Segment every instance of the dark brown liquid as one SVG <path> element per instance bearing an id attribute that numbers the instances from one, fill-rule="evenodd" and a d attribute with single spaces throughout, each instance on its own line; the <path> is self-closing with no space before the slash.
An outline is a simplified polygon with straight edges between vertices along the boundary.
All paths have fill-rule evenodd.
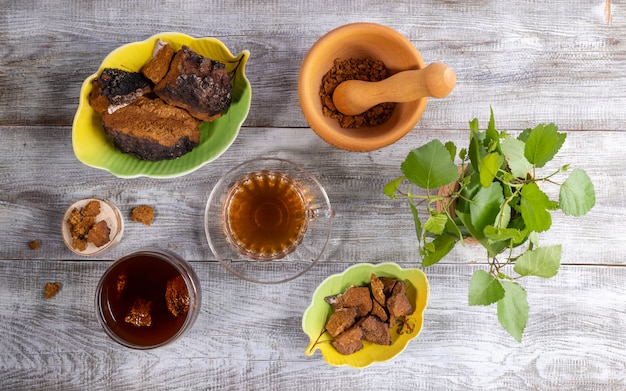
<path id="1" fill-rule="evenodd" d="M 180 329 L 187 315 L 173 316 L 168 310 L 165 297 L 167 281 L 181 275 L 172 265 L 157 257 L 149 255 L 137 255 L 122 262 L 109 271 L 103 282 L 102 293 L 100 298 L 103 316 L 110 329 L 122 339 L 134 345 L 147 346 L 156 345 L 169 339 Z M 151 326 L 136 326 L 126 321 L 129 311 L 136 303 L 138 298 L 152 303 L 150 312 Z"/>
<path id="2" fill-rule="evenodd" d="M 293 251 L 302 239 L 308 224 L 306 217 L 306 208 L 304 198 L 299 187 L 294 181 L 282 174 L 269 172 L 260 172 L 248 175 L 233 186 L 226 201 L 226 232 L 229 239 L 239 250 L 256 259 L 274 259 L 279 258 Z"/>

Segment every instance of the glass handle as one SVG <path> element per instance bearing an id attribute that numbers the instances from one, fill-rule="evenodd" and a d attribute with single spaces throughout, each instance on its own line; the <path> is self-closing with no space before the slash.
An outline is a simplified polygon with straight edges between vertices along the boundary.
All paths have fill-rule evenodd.
<path id="1" fill-rule="evenodd" d="M 331 218 L 335 217 L 336 213 L 337 212 L 333 209 L 313 208 L 315 209 L 308 209 L 307 212 L 307 217 L 310 221 L 311 220 L 318 218 Z"/>

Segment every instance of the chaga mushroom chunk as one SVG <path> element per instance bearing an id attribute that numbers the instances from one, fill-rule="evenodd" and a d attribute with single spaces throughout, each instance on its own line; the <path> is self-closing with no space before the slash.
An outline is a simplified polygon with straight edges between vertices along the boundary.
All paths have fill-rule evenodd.
<path id="1" fill-rule="evenodd" d="M 389 327 L 384 323 L 374 316 L 369 316 L 360 323 L 360 328 L 362 329 L 364 338 L 367 341 L 380 345 L 391 345 L 391 337 Z"/>
<path id="2" fill-rule="evenodd" d="M 384 283 L 373 272 L 370 277 L 370 287 L 372 295 L 373 301 L 373 305 L 371 315 L 377 316 L 381 321 L 386 322 L 389 317 L 386 309 L 385 308 L 386 300 L 386 296 L 384 292 Z"/>
<path id="3" fill-rule="evenodd" d="M 367 287 L 360 287 L 352 286 L 342 294 L 335 296 L 327 297 L 325 300 L 332 305 L 335 310 L 342 308 L 353 307 L 357 308 L 357 317 L 362 317 L 368 314 L 372 309 L 372 299 L 370 293 L 370 289 Z"/>
<path id="4" fill-rule="evenodd" d="M 380 277 L 379 279 L 383 284 L 383 291 L 386 297 L 388 297 L 392 295 L 393 289 L 395 285 L 398 280 L 396 278 L 390 277 Z"/>
<path id="5" fill-rule="evenodd" d="M 373 302 L 372 312 L 371 310 L 371 315 L 378 317 L 381 321 L 386 322 L 389 318 L 387 312 L 384 307 L 375 300 Z"/>
<path id="6" fill-rule="evenodd" d="M 110 229 L 107 224 L 106 220 L 102 220 L 92 226 L 87 235 L 88 242 L 92 242 L 95 246 L 100 247 L 110 242 Z"/>
<path id="7" fill-rule="evenodd" d="M 174 50 L 170 46 L 169 44 L 159 38 L 154 48 L 151 60 L 141 69 L 141 73 L 152 82 L 156 84 L 166 75 L 169 69 L 171 61 L 175 54 Z"/>
<path id="8" fill-rule="evenodd" d="M 391 296 L 387 300 L 387 308 L 392 319 L 403 316 L 413 314 L 413 309 L 407 297 L 406 292 L 406 284 L 402 281 L 397 281 L 393 289 Z"/>
<path id="9" fill-rule="evenodd" d="M 167 280 L 165 298 L 165 299 L 169 313 L 175 317 L 186 315 L 189 309 L 190 301 L 190 296 L 184 279 L 180 275 L 168 281 Z"/>
<path id="10" fill-rule="evenodd" d="M 92 200 L 80 210 L 83 217 L 88 217 L 90 216 L 96 218 L 99 214 L 101 209 L 100 202 L 95 200 Z"/>
<path id="11" fill-rule="evenodd" d="M 341 354 L 348 355 L 356 352 L 363 348 L 363 332 L 360 326 L 354 326 L 349 329 L 341 334 L 337 337 L 333 339 L 331 343 L 334 348 Z"/>
<path id="12" fill-rule="evenodd" d="M 373 272 L 370 277 L 370 286 L 372 294 L 373 299 L 382 306 L 384 306 L 386 301 L 386 297 L 384 291 L 384 284 Z"/>
<path id="13" fill-rule="evenodd" d="M 132 306 L 129 310 L 125 318 L 125 322 L 137 327 L 142 327 L 151 326 L 152 322 L 151 314 L 152 308 L 152 302 L 137 297 Z"/>
<path id="14" fill-rule="evenodd" d="M 336 337 L 347 329 L 354 325 L 356 319 L 357 313 L 357 309 L 351 307 L 349 308 L 341 308 L 337 310 L 330 316 L 326 325 L 326 329 L 332 337 Z"/>
<path id="15" fill-rule="evenodd" d="M 117 276 L 116 281 L 116 287 L 117 297 L 120 298 L 127 284 L 127 282 L 128 278 L 126 273 L 122 273 Z"/>

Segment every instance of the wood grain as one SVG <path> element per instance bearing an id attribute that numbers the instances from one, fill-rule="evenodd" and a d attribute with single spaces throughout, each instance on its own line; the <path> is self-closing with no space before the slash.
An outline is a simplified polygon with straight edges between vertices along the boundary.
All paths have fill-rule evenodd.
<path id="1" fill-rule="evenodd" d="M 414 131 L 391 147 L 370 153 L 354 153 L 340 152 L 326 144 L 309 129 L 244 128 L 230 149 L 219 159 L 185 177 L 164 180 L 145 178 L 119 179 L 102 170 L 97 170 L 81 165 L 71 153 L 71 144 L 56 141 L 61 133 L 66 141 L 71 137 L 69 128 L 46 132 L 34 127 L 0 127 L 0 155 L 9 156 L 16 151 L 20 151 L 18 160 L 6 165 L 0 219 L 0 224 L 11 229 L 5 232 L 0 258 L 30 259 L 44 254 L 47 259 L 83 259 L 65 249 L 59 229 L 64 211 L 74 200 L 92 197 L 108 199 L 118 206 L 127 219 L 123 241 L 105 256 L 112 259 L 140 246 L 166 246 L 191 260 L 213 259 L 204 234 L 204 210 L 210 191 L 221 175 L 243 160 L 264 156 L 287 158 L 302 165 L 313 172 L 323 184 L 336 211 L 331 242 L 325 257 L 331 259 L 389 260 L 415 263 L 418 259 L 411 214 L 406 201 L 388 199 L 382 192 L 385 183 L 401 175 L 399 167 L 409 151 L 433 138 L 460 143 L 468 140 L 468 130 L 430 132 Z M 606 167 L 620 167 L 626 146 L 626 135 L 622 132 L 603 132 L 604 137 L 589 137 L 600 132 L 569 132 L 564 146 L 553 162 L 555 168 L 570 163 L 572 167 L 585 169 L 593 180 L 597 194 L 597 204 L 588 215 L 577 218 L 554 214 L 552 230 L 540 236 L 545 243 L 562 243 L 564 247 L 563 262 L 582 264 L 626 264 L 622 242 L 626 234 L 626 225 L 617 211 L 625 209 L 624 199 L 619 196 L 626 182 L 623 170 L 611 171 Z M 132 208 L 139 204 L 153 205 L 157 213 L 151 228 L 129 220 Z M 478 248 L 458 248 L 448 257 L 455 261 L 482 262 L 484 255 Z M 29 240 L 40 240 L 42 251 L 33 251 L 28 246 Z M 554 199 L 559 199 L 555 189 L 546 184 L 545 191 Z M 29 142 L 24 146 L 24 140 L 37 139 L 36 146 Z M 601 246 L 590 246 L 589 242 L 605 244 Z M 277 140 L 262 144 L 257 140 Z M 252 151 L 248 145 L 258 145 Z M 565 173 L 558 178 L 565 180 Z"/>
<path id="2" fill-rule="evenodd" d="M 341 390 L 354 389 L 409 390 L 626 390 L 626 289 L 626 237 L 623 158 L 626 150 L 626 25 L 620 2 L 591 1 L 505 2 L 490 0 L 296 1 L 113 0 L 98 2 L 24 0 L 0 2 L 0 331 L 0 390 L 99 389 Z M 597 203 L 589 215 L 577 219 L 554 213 L 552 231 L 541 235 L 542 244 L 563 244 L 562 266 L 555 279 L 522 279 L 532 309 L 522 343 L 515 342 L 498 324 L 495 308 L 467 306 L 468 280 L 474 271 L 485 267 L 485 253 L 475 246 L 459 247 L 438 264 L 425 269 L 432 289 L 422 332 L 396 359 L 360 370 L 328 367 L 319 353 L 306 357 L 307 336 L 301 331 L 301 318 L 316 287 L 327 277 L 359 262 L 396 262 L 405 267 L 420 267 L 411 213 L 405 201 L 387 199 L 382 190 L 386 182 L 400 175 L 399 166 L 411 149 L 435 138 L 463 144 L 468 138 L 468 122 L 476 117 L 485 126 L 492 106 L 498 127 L 516 133 L 542 122 L 553 122 L 569 135 L 554 164 L 586 169 L 596 187 Z M 252 51 L 246 72 L 254 90 L 251 111 L 234 145 L 217 160 L 184 177 L 164 180 L 145 178 L 121 179 L 78 162 L 72 151 L 71 128 L 81 85 L 112 49 L 165 30 L 220 38 L 233 52 Z M 328 146 L 307 126 L 297 101 L 297 81 L 300 63 L 315 40 L 337 26 L 356 21 L 378 22 L 398 30 L 416 45 L 427 64 L 437 61 L 450 65 L 457 73 L 457 86 L 447 99 L 430 99 L 422 119 L 407 136 L 390 147 L 367 153 L 351 153 Z M 279 156 L 297 162 L 315 174 L 326 189 L 336 214 L 331 241 L 320 262 L 302 277 L 281 285 L 254 285 L 233 277 L 216 261 L 205 239 L 203 220 L 207 197 L 218 179 L 238 162 L 261 156 Z M 150 351 L 126 350 L 108 338 L 94 317 L 94 297 L 97 281 L 115 258 L 143 247 L 169 248 L 189 260 L 201 279 L 203 308 L 192 330 L 173 345 Z M 60 228 L 63 212 L 74 200 L 96 196 L 115 202 L 126 218 L 125 236 L 117 247 L 95 259 L 74 255 L 63 245 Z M 157 213 L 151 227 L 129 221 L 132 208 L 138 204 L 153 204 Z M 45 282 L 63 282 L 63 290 L 51 300 L 43 297 Z M 41 242 L 38 250 L 28 248 L 31 239 Z M 545 186 L 549 196 L 556 197 L 555 190 Z"/>
<path id="3" fill-rule="evenodd" d="M 2 336 L 3 389 L 49 388 L 54 385 L 67 389 L 140 387 L 162 389 L 256 389 L 264 385 L 274 389 L 321 389 L 325 387 L 361 389 L 367 386 L 384 389 L 452 389 L 509 390 L 533 388 L 550 389 L 584 389 L 623 384 L 623 355 L 626 339 L 620 333 L 626 325 L 626 314 L 612 310 L 623 304 L 624 268 L 563 267 L 557 278 L 550 280 L 535 279 L 526 281 L 531 311 L 527 334 L 520 345 L 499 328 L 493 308 L 468 308 L 466 300 L 467 280 L 477 265 L 437 265 L 427 270 L 431 287 L 431 296 L 422 333 L 392 362 L 380 363 L 359 371 L 346 368 L 330 369 L 318 353 L 308 358 L 302 353 L 308 342 L 300 326 L 301 316 L 316 285 L 326 276 L 350 266 L 348 262 L 322 262 L 306 276 L 280 286 L 265 286 L 234 280 L 216 263 L 192 262 L 202 281 L 203 309 L 192 330 L 176 343 L 158 350 L 145 352 L 123 349 L 107 338 L 96 321 L 93 305 L 94 286 L 109 262 L 35 261 L 3 262 L 0 269 L 2 312 L 13 316 L 5 317 L 1 327 Z M 43 287 L 46 281 L 61 281 L 64 289 L 53 299 L 43 299 Z M 563 291 L 577 292 L 568 297 Z"/>
<path id="4" fill-rule="evenodd" d="M 497 1 L 460 1 L 427 0 L 414 4 L 407 0 L 389 3 L 346 1 L 331 6 L 317 7 L 314 2 L 296 1 L 257 2 L 246 0 L 229 2 L 228 6 L 190 1 L 185 7 L 156 1 L 83 4 L 68 1 L 42 2 L 33 0 L 6 4 L 1 61 L 0 85 L 13 93 L 0 96 L 0 107 L 7 107 L 0 116 L 0 124 L 50 124 L 69 125 L 77 105 L 77 96 L 83 80 L 95 71 L 106 54 L 122 44 L 145 39 L 158 32 L 175 30 L 196 36 L 216 36 L 234 52 L 249 48 L 252 56 L 247 71 L 255 95 L 247 125 L 280 127 L 307 126 L 297 103 L 297 79 L 300 63 L 309 47 L 326 32 L 345 23 L 367 21 L 382 23 L 398 30 L 414 43 L 427 63 L 438 61 L 448 64 L 457 72 L 458 85 L 446 100 L 431 100 L 418 129 L 460 128 L 491 105 L 516 129 L 536 121 L 554 121 L 571 130 L 598 130 L 621 129 L 625 119 L 626 87 L 622 75 L 626 72 L 625 43 L 626 25 L 618 21 L 607 26 L 604 20 L 604 5 L 599 1 L 576 4 L 563 0 L 544 3 L 526 2 L 513 6 Z M 145 18 L 146 8 L 158 13 L 147 23 L 136 23 Z M 315 14 L 315 23 L 306 19 Z M 23 78 L 24 70 L 28 70 L 28 79 Z"/>

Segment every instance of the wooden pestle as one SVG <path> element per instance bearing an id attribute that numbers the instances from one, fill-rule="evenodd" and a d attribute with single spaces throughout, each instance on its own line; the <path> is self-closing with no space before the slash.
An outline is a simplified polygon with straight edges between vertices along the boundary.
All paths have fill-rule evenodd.
<path id="1" fill-rule="evenodd" d="M 386 102 L 410 102 L 425 97 L 443 98 L 452 91 L 456 83 L 456 76 L 454 70 L 442 63 L 435 62 L 422 69 L 399 72 L 381 81 L 373 82 L 350 80 L 340 83 L 336 88 L 333 94 L 333 103 L 338 111 L 346 115 L 358 115 L 378 104 Z"/>

